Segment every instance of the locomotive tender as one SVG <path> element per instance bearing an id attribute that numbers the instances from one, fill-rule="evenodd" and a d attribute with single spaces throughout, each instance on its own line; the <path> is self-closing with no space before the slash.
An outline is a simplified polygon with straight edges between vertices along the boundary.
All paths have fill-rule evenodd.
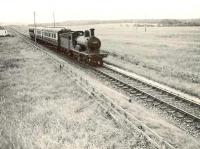
<path id="1" fill-rule="evenodd" d="M 37 41 L 39 41 L 46 44 L 51 45 L 55 47 L 59 50 L 62 51 L 69 56 L 75 59 L 79 62 L 81 63 L 85 63 L 96 66 L 102 66 L 103 64 L 103 58 L 108 56 L 107 55 L 106 53 L 102 53 L 100 49 L 101 45 L 101 41 L 96 37 L 95 36 L 94 29 L 92 29 L 84 31 L 74 31 L 61 27 L 47 27 L 49 28 L 43 27 L 38 27 L 36 28 L 29 28 L 29 35 L 33 40 L 36 36 Z"/>

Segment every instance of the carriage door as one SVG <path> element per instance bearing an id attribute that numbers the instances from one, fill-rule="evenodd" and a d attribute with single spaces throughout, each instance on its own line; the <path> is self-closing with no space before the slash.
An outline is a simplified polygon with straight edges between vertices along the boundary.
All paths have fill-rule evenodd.
<path id="1" fill-rule="evenodd" d="M 67 36 L 68 40 L 68 49 L 71 49 L 72 42 L 72 38 L 71 34 L 68 34 L 68 38 Z"/>

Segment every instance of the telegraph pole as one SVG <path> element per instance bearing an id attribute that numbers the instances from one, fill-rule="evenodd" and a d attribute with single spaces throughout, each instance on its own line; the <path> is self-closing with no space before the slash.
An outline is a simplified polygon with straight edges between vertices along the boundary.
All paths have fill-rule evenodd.
<path id="1" fill-rule="evenodd" d="M 35 44 L 37 44 L 36 37 L 36 20 L 35 16 L 36 18 L 35 14 L 35 10 L 34 13 L 34 26 L 35 30 L 34 28 L 35 34 Z"/>
<path id="2" fill-rule="evenodd" d="M 53 11 L 53 17 L 54 27 L 55 29 L 55 16 Z"/>
<path id="3" fill-rule="evenodd" d="M 145 28 L 144 26 L 145 30 L 146 33 L 147 29 L 147 25 L 146 22 L 147 24 L 146 20 L 147 22 L 146 15 L 145 13 Z"/>

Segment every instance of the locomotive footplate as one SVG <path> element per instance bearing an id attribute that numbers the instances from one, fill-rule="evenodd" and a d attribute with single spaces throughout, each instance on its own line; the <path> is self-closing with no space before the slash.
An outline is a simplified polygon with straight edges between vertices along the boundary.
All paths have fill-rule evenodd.
<path id="1" fill-rule="evenodd" d="M 88 57 L 88 63 L 94 66 L 102 66 L 103 64 L 103 55 L 91 55 L 89 56 Z"/>
<path id="2" fill-rule="evenodd" d="M 109 55 L 106 53 L 100 53 L 99 55 L 103 58 L 107 57 Z"/>

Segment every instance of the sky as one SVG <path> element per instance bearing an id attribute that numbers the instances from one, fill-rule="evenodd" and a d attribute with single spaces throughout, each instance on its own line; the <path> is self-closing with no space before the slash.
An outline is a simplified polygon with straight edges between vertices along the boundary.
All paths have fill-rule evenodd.
<path id="1" fill-rule="evenodd" d="M 128 19 L 181 19 L 200 18 L 200 0 L 0 0 L 0 22 L 9 23 L 33 23 L 33 12 L 36 11 L 36 22 L 39 23 L 49 22 L 53 22 L 53 11 L 55 15 L 56 22 L 62 21 L 75 20 L 105 20 Z"/>

